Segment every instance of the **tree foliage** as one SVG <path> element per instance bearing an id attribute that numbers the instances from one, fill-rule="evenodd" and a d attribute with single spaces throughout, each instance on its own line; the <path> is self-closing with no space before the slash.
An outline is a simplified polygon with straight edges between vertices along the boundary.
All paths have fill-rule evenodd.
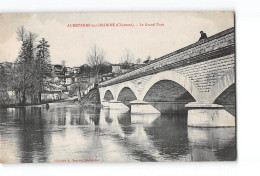
<path id="1" fill-rule="evenodd" d="M 121 63 L 126 64 L 130 64 L 134 63 L 134 54 L 129 50 L 131 49 L 126 48 L 124 51 L 124 52 L 121 58 Z"/>
<path id="2" fill-rule="evenodd" d="M 140 58 L 139 57 L 136 61 L 136 64 L 141 64 L 142 63 L 142 59 Z"/>
<path id="3" fill-rule="evenodd" d="M 98 80 L 98 76 L 101 69 L 101 67 L 100 66 L 105 62 L 104 51 L 102 48 L 98 48 L 96 44 L 94 44 L 90 50 L 89 54 L 88 52 L 87 61 L 88 65 L 90 65 L 93 69 L 94 67 L 95 72 L 96 80 Z"/>
<path id="4" fill-rule="evenodd" d="M 32 103 L 41 102 L 41 93 L 43 89 L 44 85 L 43 79 L 48 76 L 50 67 L 50 61 L 49 59 L 50 57 L 48 40 L 47 42 L 43 37 L 38 43 L 36 43 L 37 35 L 33 33 L 28 31 L 23 27 L 18 28 L 17 33 L 17 40 L 22 42 L 18 57 L 12 70 L 12 72 L 8 78 L 9 87 L 16 92 L 17 97 L 20 101 L 20 103 L 25 104 L 27 95 L 32 97 L 31 98 Z"/>
<path id="5" fill-rule="evenodd" d="M 81 66 L 80 65 L 79 75 L 83 75 L 87 77 L 92 77 L 96 76 L 96 71 L 95 67 L 92 67 L 86 64 Z M 99 66 L 99 74 L 101 75 L 105 74 L 113 72 L 112 71 L 112 67 L 110 63 L 105 64 L 105 63 L 101 64 Z"/>
<path id="6" fill-rule="evenodd" d="M 42 38 L 37 46 L 36 58 L 35 63 L 35 70 L 34 68 L 35 74 L 36 79 L 37 77 L 35 88 L 35 93 L 39 94 L 38 95 L 38 101 L 41 101 L 41 93 L 46 85 L 47 87 L 47 82 L 44 82 L 44 78 L 51 76 L 50 69 L 50 56 L 49 49 L 50 45 L 47 43 L 49 42 L 44 39 L 46 38 Z"/>

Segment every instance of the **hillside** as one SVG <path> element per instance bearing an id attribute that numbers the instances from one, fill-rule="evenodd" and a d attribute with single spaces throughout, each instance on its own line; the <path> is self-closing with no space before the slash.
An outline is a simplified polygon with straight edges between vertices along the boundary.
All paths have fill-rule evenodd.
<path id="1" fill-rule="evenodd" d="M 87 94 L 83 96 L 81 100 L 79 100 L 79 104 L 84 105 L 100 105 L 100 97 L 99 90 L 97 88 L 93 88 L 95 89 L 89 90 L 91 91 Z"/>

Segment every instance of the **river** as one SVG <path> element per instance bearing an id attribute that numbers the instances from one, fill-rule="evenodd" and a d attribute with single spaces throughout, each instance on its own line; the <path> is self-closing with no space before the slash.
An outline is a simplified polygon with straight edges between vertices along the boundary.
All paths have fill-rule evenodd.
<path id="1" fill-rule="evenodd" d="M 67 102 L 61 103 L 51 103 L 49 110 L 42 106 L 30 106 L 22 108 L 0 108 L 0 161 L 6 163 L 31 163 L 54 162 L 64 163 L 73 162 L 128 162 L 151 161 L 228 161 L 236 159 L 236 132 L 235 128 L 196 128 L 187 126 L 187 114 L 177 115 L 132 115 L 128 112 L 98 108 L 86 108 Z"/>

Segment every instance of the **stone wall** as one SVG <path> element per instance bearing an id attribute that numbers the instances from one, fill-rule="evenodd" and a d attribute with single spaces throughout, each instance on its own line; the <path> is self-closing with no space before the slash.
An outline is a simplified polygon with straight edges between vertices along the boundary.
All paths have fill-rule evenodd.
<path id="1" fill-rule="evenodd" d="M 221 57 L 211 60 L 191 65 L 176 69 L 175 70 L 181 74 L 182 74 L 189 78 L 194 84 L 201 92 L 209 92 L 211 88 L 215 85 L 219 78 L 226 74 L 229 70 L 235 67 L 235 56 L 236 55 L 232 54 L 230 55 Z"/>

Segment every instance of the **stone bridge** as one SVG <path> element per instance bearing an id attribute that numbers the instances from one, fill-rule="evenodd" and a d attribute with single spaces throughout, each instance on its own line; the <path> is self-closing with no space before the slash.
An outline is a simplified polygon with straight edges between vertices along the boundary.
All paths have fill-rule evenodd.
<path id="1" fill-rule="evenodd" d="M 212 127 L 227 126 L 235 126 L 235 58 L 235 37 L 234 28 L 230 28 L 217 34 L 154 60 L 142 67 L 105 81 L 99 84 L 100 97 L 102 105 L 112 109 L 131 110 L 131 113 L 143 114 L 146 113 L 173 113 L 188 112 L 188 126 Z"/>

